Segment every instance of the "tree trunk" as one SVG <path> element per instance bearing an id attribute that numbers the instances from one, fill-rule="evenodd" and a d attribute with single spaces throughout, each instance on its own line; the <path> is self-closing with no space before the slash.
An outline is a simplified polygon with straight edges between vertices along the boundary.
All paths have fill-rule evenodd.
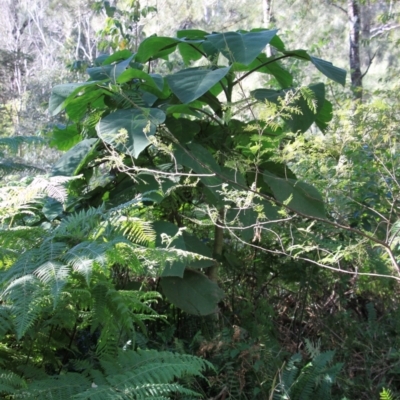
<path id="1" fill-rule="evenodd" d="M 350 27 L 349 37 L 350 41 L 350 48 L 349 55 L 350 61 L 351 79 L 351 83 L 354 94 L 355 99 L 362 100 L 362 78 L 360 56 L 360 40 L 361 22 L 360 11 L 358 3 L 358 0 L 348 0 L 348 15 Z"/>
<path id="2" fill-rule="evenodd" d="M 214 246 L 213 253 L 213 257 L 215 260 L 215 264 L 207 269 L 207 275 L 210 280 L 217 282 L 219 275 L 219 265 L 222 254 L 223 246 L 223 229 L 222 227 L 224 219 L 224 207 L 219 212 L 219 216 L 216 223 L 215 228 Z"/>
<path id="3" fill-rule="evenodd" d="M 266 28 L 270 28 L 271 19 L 272 13 L 272 0 L 263 0 L 263 27 Z M 267 57 L 271 57 L 272 55 L 271 47 L 268 43 L 266 49 L 266 53 Z"/>

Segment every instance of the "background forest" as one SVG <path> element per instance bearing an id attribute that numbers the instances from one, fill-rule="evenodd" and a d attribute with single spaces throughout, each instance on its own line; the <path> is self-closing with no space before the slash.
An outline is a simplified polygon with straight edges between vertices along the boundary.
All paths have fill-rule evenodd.
<path id="1" fill-rule="evenodd" d="M 277 399 L 400 399 L 400 231 L 399 86 L 400 3 L 392 0 L 257 0 L 105 1 L 75 0 L 2 0 L 0 43 L 0 397 L 6 399 Z"/>

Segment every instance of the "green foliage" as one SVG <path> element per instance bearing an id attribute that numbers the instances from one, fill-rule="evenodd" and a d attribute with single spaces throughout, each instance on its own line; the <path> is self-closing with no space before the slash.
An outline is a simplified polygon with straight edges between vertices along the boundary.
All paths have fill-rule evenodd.
<path id="1" fill-rule="evenodd" d="M 380 400 L 394 400 L 394 398 L 390 390 L 383 388 L 381 393 L 380 394 Z"/>
<path id="2" fill-rule="evenodd" d="M 335 352 L 331 351 L 321 353 L 308 342 L 308 351 L 312 358 L 306 365 L 299 367 L 299 364 L 302 360 L 302 356 L 298 353 L 292 356 L 285 367 L 280 381 L 275 389 L 273 398 L 278 400 L 289 399 L 304 400 L 318 398 L 331 399 L 331 389 L 336 379 L 337 375 L 343 367 L 343 363 L 338 363 L 331 365 Z"/>
<path id="3" fill-rule="evenodd" d="M 169 399 L 173 396 L 179 394 L 196 398 L 199 394 L 182 386 L 182 385 L 173 381 L 188 375 L 202 377 L 201 372 L 208 368 L 212 368 L 211 364 L 196 357 L 152 350 L 141 350 L 135 351 L 128 349 L 119 351 L 117 355 L 100 357 L 98 368 L 85 368 L 83 362 L 77 362 L 76 366 L 81 369 L 80 373 L 67 372 L 63 375 L 58 375 L 39 380 L 14 394 L 13 398 L 46 399 L 56 398 L 65 399 L 116 399 L 123 398 L 160 399 Z"/>

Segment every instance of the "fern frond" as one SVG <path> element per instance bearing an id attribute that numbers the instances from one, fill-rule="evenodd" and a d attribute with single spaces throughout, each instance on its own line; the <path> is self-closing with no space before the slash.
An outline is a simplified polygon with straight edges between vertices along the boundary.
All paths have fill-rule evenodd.
<path id="1" fill-rule="evenodd" d="M 73 373 L 66 373 L 68 374 L 48 377 L 47 379 L 37 380 L 30 384 L 27 389 L 16 392 L 14 396 L 15 399 L 30 399 L 34 400 L 43 399 L 43 400 L 48 399 L 69 400 L 75 397 L 74 395 L 81 393 L 91 386 L 91 382 L 83 374 Z"/>
<path id="2" fill-rule="evenodd" d="M 18 151 L 21 145 L 25 144 L 30 145 L 34 145 L 43 144 L 45 143 L 43 139 L 39 137 L 35 136 L 11 136 L 9 137 L 0 137 L 0 147 L 5 147 L 10 153 L 14 154 L 18 153 Z"/>
<path id="3" fill-rule="evenodd" d="M 83 210 L 73 214 L 64 219 L 54 232 L 55 238 L 71 239 L 77 243 L 84 241 L 91 238 L 91 234 L 99 224 L 101 220 L 104 211 L 104 207 L 100 207 L 98 208 L 90 208 L 87 210 Z"/>
<path id="4" fill-rule="evenodd" d="M 9 332 L 13 331 L 14 327 L 12 319 L 11 308 L 9 305 L 1 304 L 0 307 L 0 339 L 1 339 Z"/>
<path id="5" fill-rule="evenodd" d="M 288 390 L 293 384 L 297 376 L 299 370 L 297 366 L 294 364 L 301 362 L 302 360 L 302 356 L 298 353 L 293 355 L 292 356 L 287 365 L 283 373 L 282 378 L 282 383 L 284 387 Z"/>
<path id="6" fill-rule="evenodd" d="M 3 394 L 12 394 L 17 390 L 21 388 L 25 388 L 27 386 L 25 380 L 16 374 L 10 371 L 7 371 L 0 369 L 0 395 Z"/>
<path id="7" fill-rule="evenodd" d="M 1 295 L 0 298 L 11 304 L 11 309 L 15 317 L 15 323 L 17 338 L 20 339 L 25 333 L 29 327 L 33 325 L 41 310 L 40 301 L 42 301 L 43 292 L 39 280 L 32 275 L 25 275 L 11 282 Z"/>
<path id="8" fill-rule="evenodd" d="M 148 221 L 144 221 L 140 218 L 117 216 L 110 221 L 113 225 L 118 227 L 122 235 L 131 241 L 138 244 L 147 245 L 155 241 L 156 236 L 154 231 L 152 227 L 152 223 Z"/>
<path id="9" fill-rule="evenodd" d="M 380 394 L 380 400 L 395 400 L 395 398 L 393 396 L 392 392 L 388 389 L 383 388 L 381 393 Z"/>
<path id="10" fill-rule="evenodd" d="M 34 275 L 37 276 L 40 281 L 50 287 L 51 292 L 54 304 L 56 306 L 59 296 L 62 290 L 67 282 L 70 271 L 70 269 L 68 266 L 61 263 L 52 261 L 48 261 L 42 265 L 34 271 Z"/>
<path id="11" fill-rule="evenodd" d="M 2 178 L 8 175 L 24 172 L 29 172 L 30 174 L 39 173 L 43 174 L 45 172 L 43 169 L 27 164 L 16 162 L 13 160 L 11 160 L 4 159 L 0 161 L 0 177 Z"/>
<path id="12" fill-rule="evenodd" d="M 45 240 L 40 247 L 31 249 L 22 254 L 12 266 L 6 271 L 0 275 L 0 285 L 8 284 L 9 282 L 26 275 L 32 274 L 35 270 L 48 261 L 57 260 L 68 248 L 66 244 L 62 242 L 55 242 L 51 240 Z"/>

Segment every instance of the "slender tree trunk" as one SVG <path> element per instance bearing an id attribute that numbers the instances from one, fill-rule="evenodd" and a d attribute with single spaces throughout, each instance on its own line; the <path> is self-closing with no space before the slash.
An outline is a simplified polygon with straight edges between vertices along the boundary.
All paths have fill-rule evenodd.
<path id="1" fill-rule="evenodd" d="M 219 216 L 217 222 L 215 226 L 213 257 L 215 260 L 215 264 L 207 269 L 207 275 L 211 281 L 217 282 L 219 275 L 219 263 L 222 255 L 223 247 L 223 229 L 222 227 L 224 219 L 224 207 L 219 212 Z"/>
<path id="2" fill-rule="evenodd" d="M 272 13 L 272 0 L 263 0 L 263 27 L 266 28 L 270 28 L 271 19 Z M 266 53 L 267 57 L 271 57 L 272 56 L 271 47 L 268 43 L 266 49 Z"/>
<path id="3" fill-rule="evenodd" d="M 359 7 L 358 0 L 348 0 L 348 15 L 350 27 L 349 37 L 350 41 L 350 48 L 349 55 L 350 61 L 351 79 L 351 83 L 354 93 L 355 99 L 362 100 L 362 79 L 360 55 L 360 42 L 361 20 L 360 11 Z"/>

